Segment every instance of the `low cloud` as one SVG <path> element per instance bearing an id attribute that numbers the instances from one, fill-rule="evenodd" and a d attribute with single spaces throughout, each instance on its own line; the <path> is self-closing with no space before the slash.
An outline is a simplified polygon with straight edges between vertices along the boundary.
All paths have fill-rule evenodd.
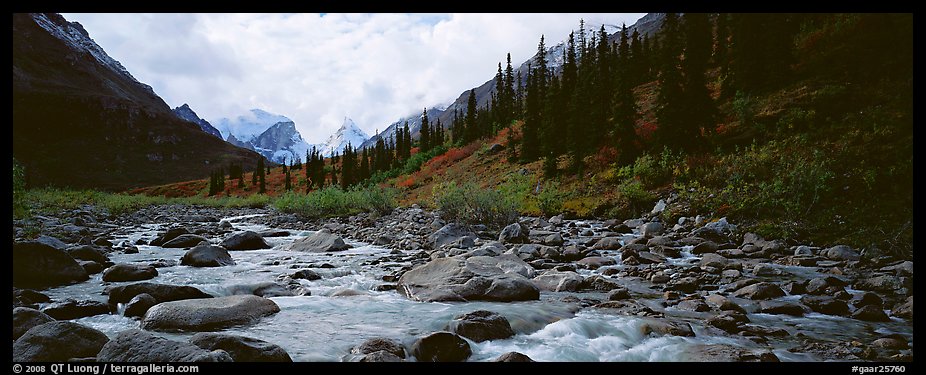
<path id="1" fill-rule="evenodd" d="M 498 63 L 511 51 L 513 64 L 519 64 L 534 54 L 541 34 L 546 34 L 548 47 L 565 38 L 582 17 L 591 24 L 631 24 L 644 14 L 324 14 L 110 14 L 63 14 L 67 19 L 83 24 L 93 39 L 141 81 L 150 84 L 171 107 L 187 103 L 201 116 L 211 121 L 223 117 L 232 117 L 251 108 L 259 108 L 292 118 L 308 142 L 321 142 L 341 124 L 344 116 L 349 116 L 368 133 L 381 130 L 399 117 L 418 112 L 424 107 L 448 102 L 465 90 L 483 83 L 494 75 Z"/>

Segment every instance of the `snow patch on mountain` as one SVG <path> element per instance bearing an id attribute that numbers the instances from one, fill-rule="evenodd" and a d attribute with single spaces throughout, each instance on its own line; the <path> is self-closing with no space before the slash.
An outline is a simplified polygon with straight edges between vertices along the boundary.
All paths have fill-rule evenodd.
<path id="1" fill-rule="evenodd" d="M 349 144 L 354 148 L 360 148 L 363 143 L 369 139 L 369 136 L 361 129 L 349 117 L 345 117 L 341 127 L 322 144 L 320 145 L 321 154 L 327 157 L 335 152 L 342 153 L 345 147 Z"/>

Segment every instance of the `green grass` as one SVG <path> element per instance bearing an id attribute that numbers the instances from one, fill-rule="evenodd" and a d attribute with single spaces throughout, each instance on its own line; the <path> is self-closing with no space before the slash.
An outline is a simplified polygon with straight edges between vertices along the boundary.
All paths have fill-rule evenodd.
<path id="1" fill-rule="evenodd" d="M 482 224 L 493 230 L 498 230 L 509 224 L 516 222 L 519 216 L 519 207 L 524 203 L 514 194 L 508 194 L 502 189 L 482 189 L 471 183 L 458 185 L 453 181 L 442 183 L 434 186 L 432 195 L 433 203 L 444 220 L 470 225 Z"/>
<path id="2" fill-rule="evenodd" d="M 149 206 L 175 204 L 224 208 L 233 208 L 248 207 L 257 208 L 264 207 L 272 202 L 272 198 L 266 195 L 258 194 L 245 197 L 233 197 L 209 198 L 200 196 L 179 198 L 168 198 L 161 196 L 129 195 L 88 190 L 72 190 L 51 188 L 25 190 L 22 195 L 24 210 L 20 212 L 14 211 L 14 217 L 21 218 L 27 217 L 32 214 L 51 214 L 65 210 L 72 210 L 88 205 L 104 210 L 112 215 L 119 215 Z"/>
<path id="3" fill-rule="evenodd" d="M 273 203 L 274 207 L 283 212 L 293 213 L 312 218 L 321 218 L 353 215 L 363 212 L 370 212 L 378 214 L 388 214 L 396 205 L 397 192 L 393 189 L 374 186 L 356 187 L 345 191 L 337 187 L 329 187 L 306 194 L 287 192 L 277 198 Z"/>

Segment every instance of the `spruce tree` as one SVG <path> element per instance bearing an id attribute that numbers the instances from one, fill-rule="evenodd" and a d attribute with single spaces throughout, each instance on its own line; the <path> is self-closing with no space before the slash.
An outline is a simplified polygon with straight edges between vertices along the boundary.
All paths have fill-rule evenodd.
<path id="1" fill-rule="evenodd" d="M 265 179 L 265 165 L 263 157 L 259 157 L 257 166 L 259 189 L 257 193 L 262 194 L 266 192 Z"/>
<path id="2" fill-rule="evenodd" d="M 633 48 L 628 42 L 627 29 L 625 24 L 621 29 L 618 49 L 617 82 L 617 90 L 615 94 L 613 118 L 616 126 L 615 135 L 620 156 L 618 165 L 628 165 L 636 159 L 638 152 L 635 145 L 637 138 L 634 125 L 638 116 L 636 103 L 632 90 L 636 83 L 638 68 L 632 60 L 637 57 L 633 55 Z"/>
<path id="3" fill-rule="evenodd" d="M 467 108 L 465 118 L 465 123 L 466 135 L 464 138 L 464 144 L 468 144 L 478 138 L 479 127 L 476 121 L 477 103 L 474 89 L 471 89 L 467 101 Z"/>
<path id="4" fill-rule="evenodd" d="M 681 63 L 684 74 L 683 88 L 684 100 L 683 107 L 685 121 L 681 122 L 678 131 L 680 132 L 679 137 L 684 137 L 685 141 L 680 143 L 685 149 L 694 150 L 703 146 L 702 132 L 711 132 L 715 124 L 716 107 L 708 90 L 705 76 L 710 58 L 712 47 L 712 38 L 711 25 L 708 14 L 703 13 L 685 13 L 683 17 L 683 27 L 685 38 L 685 58 Z"/>
<path id="5" fill-rule="evenodd" d="M 502 125 L 507 127 L 515 118 L 514 111 L 515 113 L 515 99 L 514 76 L 513 69 L 511 63 L 511 56 L 509 51 L 506 58 L 506 64 L 504 80 L 504 86 L 502 92 L 503 105 L 504 110 L 502 118 Z"/>
<path id="6" fill-rule="evenodd" d="M 677 15 L 673 13 L 666 13 L 660 35 L 661 45 L 659 64 L 657 103 L 656 113 L 658 121 L 658 128 L 654 136 L 659 143 L 674 149 L 679 149 L 683 147 L 685 142 L 689 141 L 684 135 L 685 110 L 684 112 L 685 101 L 682 85 L 683 78 L 679 67 L 682 50 L 682 44 Z"/>
<path id="7" fill-rule="evenodd" d="M 420 138 L 419 142 L 420 144 L 420 151 L 425 152 L 429 151 L 431 147 L 431 131 L 426 108 L 423 111 L 421 119 Z"/>

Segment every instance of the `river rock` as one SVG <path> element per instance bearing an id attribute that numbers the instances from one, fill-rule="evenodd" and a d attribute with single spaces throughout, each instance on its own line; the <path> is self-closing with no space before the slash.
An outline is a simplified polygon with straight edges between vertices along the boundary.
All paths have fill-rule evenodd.
<path id="1" fill-rule="evenodd" d="M 165 243 L 160 247 L 169 248 L 188 248 L 193 247 L 204 241 L 208 241 L 206 238 L 199 235 L 193 234 L 183 234 Z"/>
<path id="2" fill-rule="evenodd" d="M 367 340 L 360 345 L 352 348 L 351 352 L 354 354 L 371 354 L 377 352 L 387 352 L 400 359 L 400 360 L 406 358 L 405 348 L 401 343 L 387 338 L 373 338 Z"/>
<path id="3" fill-rule="evenodd" d="M 807 306 L 812 310 L 819 313 L 830 315 L 845 316 L 849 315 L 849 308 L 846 302 L 829 296 L 812 296 L 806 295 L 800 298 L 800 302 Z"/>
<path id="4" fill-rule="evenodd" d="M 686 361 L 695 362 L 779 362 L 778 357 L 773 353 L 769 351 L 755 351 L 724 344 L 699 344 L 685 348 L 682 354 Z"/>
<path id="5" fill-rule="evenodd" d="M 225 334 L 213 333 L 198 333 L 190 339 L 191 343 L 199 347 L 208 351 L 223 350 L 229 354 L 235 362 L 292 362 L 291 358 L 285 350 L 279 346 L 265 341 L 248 337 Z"/>
<path id="6" fill-rule="evenodd" d="M 729 263 L 728 259 L 720 255 L 712 253 L 704 253 L 698 265 L 703 268 L 706 267 L 713 267 L 718 269 L 722 269 Z"/>
<path id="7" fill-rule="evenodd" d="M 593 247 L 592 245 L 592 250 L 618 250 L 622 248 L 621 239 L 620 237 L 604 237 L 597 241 Z"/>
<path id="8" fill-rule="evenodd" d="M 110 282 L 137 281 L 145 280 L 153 278 L 158 275 L 158 271 L 153 267 L 149 265 L 133 264 L 123 264 L 125 263 L 112 266 L 103 271 L 102 280 Z"/>
<path id="9" fill-rule="evenodd" d="M 317 232 L 310 236 L 300 238 L 293 242 L 287 249 L 291 251 L 310 252 L 319 252 L 317 253 L 343 251 L 349 249 L 351 246 L 345 243 L 342 238 L 329 232 L 323 230 Z"/>
<path id="10" fill-rule="evenodd" d="M 206 299 L 183 300 L 170 302 L 162 302 L 148 310 L 141 324 L 142 328 L 152 330 L 172 330 L 207 331 L 242 324 L 252 324 L 264 316 L 277 313 L 281 310 L 274 302 L 268 299 L 252 295 L 235 295 L 231 296 Z"/>
<path id="11" fill-rule="evenodd" d="M 35 309 L 23 307 L 15 307 L 12 311 L 13 330 L 12 335 L 13 340 L 17 339 L 30 329 L 36 326 L 50 322 L 55 321 L 55 319 L 42 312 Z"/>
<path id="12" fill-rule="evenodd" d="M 711 241 L 706 241 L 700 243 L 696 245 L 692 248 L 691 253 L 697 255 L 711 253 L 716 253 L 720 247 L 715 242 Z"/>
<path id="13" fill-rule="evenodd" d="M 226 249 L 222 247 L 213 245 L 207 242 L 202 242 L 185 253 L 181 259 L 180 265 L 196 267 L 212 267 L 229 266 L 237 264 Z"/>
<path id="14" fill-rule="evenodd" d="M 539 299 L 539 290 L 526 277 L 533 269 L 516 256 L 506 254 L 498 257 L 483 257 L 479 256 L 463 259 L 455 257 L 439 258 L 417 267 L 403 274 L 398 280 L 397 288 L 400 293 L 411 299 L 427 302 L 485 300 L 502 302 Z"/>
<path id="15" fill-rule="evenodd" d="M 321 279 L 322 277 L 312 270 L 306 269 L 301 270 L 297 271 L 289 277 L 295 280 L 302 279 L 312 281 Z"/>
<path id="16" fill-rule="evenodd" d="M 756 265 L 753 269 L 753 274 L 757 276 L 779 276 L 784 273 L 778 268 L 772 265 L 765 263 L 761 263 Z"/>
<path id="17" fill-rule="evenodd" d="M 804 307 L 799 304 L 781 301 L 761 301 L 759 304 L 759 311 L 763 313 L 772 314 L 781 314 L 795 316 L 803 316 L 805 312 Z"/>
<path id="18" fill-rule="evenodd" d="M 101 264 L 93 261 L 77 260 L 78 264 L 86 271 L 88 275 L 94 275 L 103 272 L 105 267 Z"/>
<path id="19" fill-rule="evenodd" d="M 744 308 L 732 301 L 726 297 L 718 294 L 711 294 L 704 298 L 708 304 L 718 308 L 719 310 L 724 311 L 736 311 L 742 313 L 746 312 Z"/>
<path id="20" fill-rule="evenodd" d="M 491 362 L 536 362 L 526 355 L 518 352 L 506 352 Z"/>
<path id="21" fill-rule="evenodd" d="M 119 332 L 115 338 L 104 345 L 97 355 L 97 361 L 102 362 L 233 362 L 232 358 L 225 350 L 208 351 L 190 343 L 174 341 L 159 337 L 139 329 L 134 329 Z"/>
<path id="22" fill-rule="evenodd" d="M 687 293 L 692 293 L 696 291 L 700 286 L 700 281 L 695 277 L 689 276 L 679 278 L 670 280 L 666 285 L 666 290 L 673 290 L 682 292 Z"/>
<path id="23" fill-rule="evenodd" d="M 829 259 L 842 261 L 849 260 L 859 260 L 860 258 L 859 254 L 854 250 L 848 246 L 844 245 L 839 245 L 825 249 L 820 254 Z"/>
<path id="24" fill-rule="evenodd" d="M 177 228 L 172 228 L 161 234 L 153 240 L 149 242 L 149 245 L 154 246 L 161 246 L 169 241 L 170 241 L 181 235 L 192 233 L 190 232 L 186 228 L 181 227 Z"/>
<path id="25" fill-rule="evenodd" d="M 54 321 L 35 326 L 27 331 L 13 343 L 12 352 L 12 361 L 17 362 L 64 362 L 74 358 L 80 358 L 95 357 L 109 340 L 105 334 L 95 329 L 71 322 L 63 321 Z"/>
<path id="26" fill-rule="evenodd" d="M 89 277 L 85 269 L 78 264 L 67 252 L 36 241 L 14 242 L 12 254 L 13 266 L 13 286 L 41 287 L 63 285 L 87 280 Z"/>
<path id="27" fill-rule="evenodd" d="M 22 289 L 13 287 L 12 303 L 13 307 L 27 307 L 37 309 L 39 303 L 49 302 L 50 298 L 45 294 L 28 289 Z"/>
<path id="28" fill-rule="evenodd" d="M 114 287 L 108 289 L 109 299 L 110 304 L 124 303 L 128 302 L 137 295 L 144 293 L 148 294 L 155 298 L 158 302 L 165 302 L 189 299 L 212 298 L 212 296 L 196 288 L 188 286 L 179 286 L 144 282 Z"/>
<path id="29" fill-rule="evenodd" d="M 61 250 L 65 250 L 68 246 L 67 244 L 60 240 L 54 237 L 42 234 L 35 239 L 36 242 L 42 243 L 57 249 Z"/>
<path id="30" fill-rule="evenodd" d="M 648 335 L 652 333 L 655 333 L 662 336 L 675 336 L 694 337 L 695 335 L 690 325 L 690 324 L 682 322 L 674 322 L 666 320 L 649 318 L 645 320 L 645 322 L 640 326 L 640 330 L 643 335 Z"/>
<path id="31" fill-rule="evenodd" d="M 675 307 L 676 308 L 683 311 L 701 312 L 710 311 L 711 309 L 709 305 L 705 302 L 701 300 L 697 299 L 687 299 L 679 302 Z"/>
<path id="32" fill-rule="evenodd" d="M 102 302 L 90 300 L 82 300 L 66 299 L 65 301 L 53 303 L 42 309 L 42 312 L 53 318 L 60 320 L 68 320 L 110 313 L 110 306 Z"/>
<path id="33" fill-rule="evenodd" d="M 645 223 L 641 225 L 638 229 L 641 234 L 645 237 L 651 237 L 659 235 L 663 233 L 664 227 L 662 223 L 658 222 L 648 222 L 650 223 Z"/>
<path id="34" fill-rule="evenodd" d="M 135 296 L 125 305 L 125 309 L 123 315 L 126 317 L 142 317 L 150 308 L 158 303 L 156 299 L 147 293 L 143 293 Z"/>
<path id="35" fill-rule="evenodd" d="M 871 305 L 861 307 L 851 314 L 852 318 L 865 321 L 880 322 L 886 322 L 891 320 L 884 312 L 881 308 Z"/>
<path id="36" fill-rule="evenodd" d="M 358 361 L 361 362 L 381 363 L 394 362 L 403 362 L 402 358 L 390 352 L 384 350 L 380 350 L 365 355 Z"/>
<path id="37" fill-rule="evenodd" d="M 896 276 L 890 275 L 880 275 L 876 276 L 862 278 L 854 284 L 854 288 L 861 290 L 875 291 L 889 293 L 894 293 L 903 287 Z"/>
<path id="38" fill-rule="evenodd" d="M 222 243 L 222 247 L 228 250 L 247 250 L 268 249 L 272 247 L 258 234 L 252 231 L 243 231 L 245 232 L 236 233 L 226 238 Z"/>
<path id="39" fill-rule="evenodd" d="M 892 309 L 891 315 L 899 317 L 910 320 L 914 319 L 913 318 L 913 296 L 909 296 L 903 303 L 899 304 Z"/>
<path id="40" fill-rule="evenodd" d="M 802 257 L 800 256 L 808 257 L 812 257 L 814 254 L 813 249 L 810 247 L 805 245 L 801 245 L 796 247 L 793 254 L 796 257 Z"/>
<path id="41" fill-rule="evenodd" d="M 529 234 L 529 228 L 519 223 L 513 223 L 503 228 L 499 234 L 498 241 L 504 243 L 514 243 L 521 244 L 530 242 L 528 234 Z"/>
<path id="42" fill-rule="evenodd" d="M 749 322 L 748 317 L 743 313 L 738 311 L 728 310 L 720 313 L 707 319 L 705 323 L 730 333 L 736 333 L 740 330 L 742 325 Z"/>
<path id="43" fill-rule="evenodd" d="M 745 298 L 755 300 L 764 300 L 777 298 L 785 295 L 783 290 L 775 284 L 767 282 L 761 282 L 749 285 L 737 290 L 733 294 L 734 297 Z"/>
<path id="44" fill-rule="evenodd" d="M 458 362 L 465 361 L 472 353 L 469 343 L 458 335 L 448 332 L 435 332 L 419 339 L 412 345 L 411 354 L 416 357 L 419 362 Z"/>
<path id="45" fill-rule="evenodd" d="M 597 269 L 604 266 L 615 265 L 616 261 L 611 257 L 594 256 L 588 257 L 578 260 L 576 264 L 588 269 Z"/>
<path id="46" fill-rule="evenodd" d="M 584 279 L 577 272 L 568 271 L 563 272 L 552 270 L 547 270 L 532 279 L 533 284 L 538 288 L 542 290 L 558 292 L 567 291 L 578 291 Z"/>
<path id="47" fill-rule="evenodd" d="M 882 298 L 875 293 L 867 292 L 863 292 L 861 295 L 855 296 L 851 299 L 851 304 L 857 308 L 861 308 L 868 305 L 874 306 L 880 309 L 884 307 L 884 302 Z"/>
<path id="48" fill-rule="evenodd" d="M 610 301 L 617 301 L 622 300 L 629 299 L 631 296 L 628 289 L 621 287 L 619 287 L 612 290 L 608 293 L 607 298 Z"/>
<path id="49" fill-rule="evenodd" d="M 111 261 L 107 255 L 103 248 L 91 245 L 79 245 L 81 246 L 68 247 L 66 250 L 70 256 L 77 260 L 93 261 L 102 264 L 111 264 Z"/>
<path id="50" fill-rule="evenodd" d="M 562 246 L 565 242 L 562 236 L 559 232 L 557 232 L 544 237 L 543 242 L 544 245 L 553 246 Z"/>
<path id="51" fill-rule="evenodd" d="M 462 225 L 454 223 L 445 225 L 435 232 L 428 236 L 428 241 L 432 249 L 438 249 L 443 246 L 454 242 L 464 237 L 478 238 L 478 236 L 466 227 Z"/>
<path id="52" fill-rule="evenodd" d="M 470 339 L 476 342 L 501 339 L 511 337 L 515 334 L 506 318 L 496 313 L 483 310 L 480 310 L 458 316 L 447 325 L 446 330 Z"/>

